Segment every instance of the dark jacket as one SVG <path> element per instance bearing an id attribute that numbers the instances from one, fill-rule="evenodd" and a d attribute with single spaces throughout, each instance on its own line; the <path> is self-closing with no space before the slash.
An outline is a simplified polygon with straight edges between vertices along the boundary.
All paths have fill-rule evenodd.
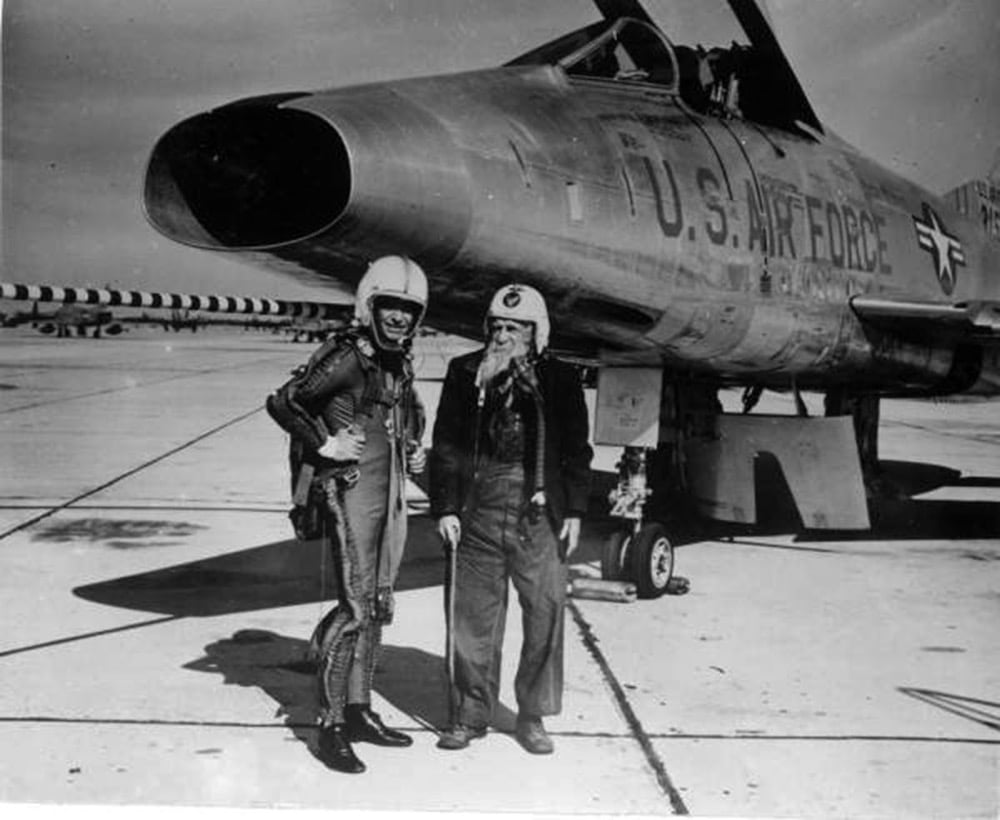
<path id="1" fill-rule="evenodd" d="M 409 357 L 395 357 L 392 362 L 399 381 L 396 394 L 384 389 L 382 375 L 386 362 L 363 331 L 351 330 L 334 337 L 322 345 L 313 355 L 307 365 L 297 370 L 294 377 L 267 398 L 266 408 L 270 416 L 302 446 L 305 461 L 319 468 L 328 467 L 334 463 L 318 455 L 317 450 L 338 430 L 373 414 L 377 404 L 388 409 L 401 404 L 403 423 L 396 431 L 401 449 L 407 440 L 420 441 L 423 429 L 423 409 L 412 387 L 413 375 Z"/>
<path id="2" fill-rule="evenodd" d="M 544 355 L 536 365 L 540 390 L 544 400 L 545 438 L 544 487 L 550 511 L 557 520 L 567 517 L 582 517 L 586 511 L 590 486 L 590 463 L 593 452 L 588 442 L 589 432 L 588 415 L 580 380 L 576 368 Z M 468 502 L 475 467 L 476 437 L 483 423 L 477 407 L 478 392 L 475 383 L 476 374 L 483 354 L 482 350 L 455 358 L 450 362 L 438 405 L 433 435 L 433 446 L 429 461 L 429 494 L 432 515 L 462 514 Z M 535 459 L 534 446 L 527 446 L 525 457 L 528 493 L 533 485 Z M 527 435 L 527 442 L 535 442 L 534 435 Z"/>

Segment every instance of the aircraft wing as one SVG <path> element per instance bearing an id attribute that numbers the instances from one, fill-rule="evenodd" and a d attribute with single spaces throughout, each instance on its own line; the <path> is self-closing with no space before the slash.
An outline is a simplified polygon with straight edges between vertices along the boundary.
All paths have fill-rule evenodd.
<path id="1" fill-rule="evenodd" d="M 1000 302 L 972 301 L 951 304 L 913 301 L 900 301 L 876 297 L 856 296 L 850 302 L 852 308 L 863 323 L 897 334 L 915 335 L 925 339 L 944 336 L 981 342 L 1000 344 Z"/>

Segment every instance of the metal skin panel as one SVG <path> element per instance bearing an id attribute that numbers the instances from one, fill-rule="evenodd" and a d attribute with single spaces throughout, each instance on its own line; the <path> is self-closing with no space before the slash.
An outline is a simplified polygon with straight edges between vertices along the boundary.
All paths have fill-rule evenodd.
<path id="1" fill-rule="evenodd" d="M 302 236 L 289 218 L 288 241 L 217 243 L 278 268 L 315 271 L 353 286 L 366 262 L 388 252 L 413 256 L 429 273 L 431 293 L 428 323 L 450 332 L 478 335 L 488 297 L 499 285 L 515 280 L 536 285 L 546 296 L 553 316 L 554 345 L 616 363 L 654 364 L 719 381 L 803 387 L 839 384 L 898 391 L 969 387 L 981 375 L 954 341 L 895 337 L 862 323 L 848 305 L 852 295 L 880 295 L 950 304 L 961 299 L 998 299 L 999 284 L 983 275 L 999 268 L 995 247 L 985 247 L 981 228 L 942 201 L 858 156 L 833 137 L 814 140 L 735 119 L 695 114 L 676 97 L 654 86 L 595 79 L 570 79 L 558 67 L 515 67 L 335 90 L 284 101 L 274 110 L 303 112 L 323 124 L 324 133 L 304 125 L 313 141 L 330 141 L 307 197 L 316 197 L 316 207 L 304 208 Z M 171 198 L 166 179 L 185 159 L 154 155 L 150 170 L 161 176 L 152 187 L 162 193 L 153 224 L 177 240 L 204 244 L 177 227 L 200 222 L 190 211 L 199 194 Z M 955 278 L 948 294 L 914 221 L 933 213 L 962 252 L 949 267 Z M 327 224 L 306 226 L 305 214 L 328 213 Z"/>
<path id="2" fill-rule="evenodd" d="M 346 206 L 326 234 L 315 238 L 335 251 L 365 259 L 387 247 L 406 247 L 408 254 L 424 261 L 431 268 L 449 263 L 467 235 L 471 209 L 469 181 L 459 148 L 440 119 L 388 85 L 374 85 L 308 97 L 288 103 L 286 107 L 317 114 L 334 129 L 345 146 L 350 169 L 349 195 Z"/>
<path id="3" fill-rule="evenodd" d="M 991 241 L 974 214 L 965 214 L 956 209 L 954 199 L 935 195 L 906 180 L 889 174 L 856 152 L 850 151 L 844 155 L 865 187 L 866 195 L 886 221 L 884 263 L 887 269 L 881 280 L 880 294 L 890 297 L 943 304 L 954 304 L 970 301 L 1000 301 L 1000 247 Z M 944 291 L 938 277 L 934 256 L 919 245 L 914 219 L 922 219 L 924 205 L 930 206 L 940 221 L 942 229 L 960 242 L 965 262 L 956 265 L 955 289 L 950 294 Z"/>

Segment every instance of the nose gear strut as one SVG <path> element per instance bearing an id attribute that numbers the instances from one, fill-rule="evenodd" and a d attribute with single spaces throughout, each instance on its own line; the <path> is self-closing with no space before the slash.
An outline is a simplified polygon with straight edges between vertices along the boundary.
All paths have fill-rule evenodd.
<path id="1" fill-rule="evenodd" d="M 635 582 L 638 597 L 647 599 L 660 596 L 667 590 L 672 578 L 674 563 L 674 552 L 663 525 L 655 522 L 644 523 L 644 508 L 652 492 L 647 483 L 647 460 L 648 448 L 626 446 L 618 465 L 618 483 L 609 493 L 610 515 L 631 522 L 631 528 L 613 533 L 605 544 L 601 560 L 602 577 L 606 580 L 628 579 Z"/>

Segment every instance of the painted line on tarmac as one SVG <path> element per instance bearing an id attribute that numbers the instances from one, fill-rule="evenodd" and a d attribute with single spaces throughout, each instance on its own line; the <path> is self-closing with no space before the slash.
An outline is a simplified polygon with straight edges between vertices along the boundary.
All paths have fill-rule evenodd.
<path id="1" fill-rule="evenodd" d="M 49 517 L 72 506 L 82 500 L 96 494 L 145 469 L 178 453 L 227 428 L 241 422 L 250 417 L 262 411 L 263 407 L 259 406 L 217 426 L 164 453 L 137 466 L 96 487 L 81 494 L 70 500 L 50 509 L 46 512 L 0 533 L 0 541 Z"/>
<path id="2" fill-rule="evenodd" d="M 80 510 L 103 511 L 162 512 L 208 512 L 241 513 L 287 514 L 288 506 L 262 506 L 258 507 L 209 505 L 201 506 L 197 504 L 177 505 L 159 505 L 153 504 L 135 505 L 93 504 L 76 504 L 74 508 Z M 29 510 L 50 510 L 50 504 L 0 504 L 0 511 Z"/>
<path id="3" fill-rule="evenodd" d="M 599 648 L 597 639 L 590 624 L 584 619 L 577 605 L 571 600 L 567 600 L 567 606 L 580 632 L 584 645 L 597 664 L 614 697 L 616 703 L 623 715 L 633 737 L 639 743 L 648 764 L 653 771 L 660 788 L 669 799 L 675 814 L 687 815 L 689 812 L 676 788 L 671 781 L 662 760 L 654 748 L 650 737 L 645 731 L 630 704 L 623 688 L 615 676 L 607 660 Z"/>
<path id="4" fill-rule="evenodd" d="M 144 388 L 158 386 L 166 383 L 218 373 L 243 369 L 260 364 L 259 359 L 250 363 L 221 367 L 206 368 L 199 370 L 172 370 L 176 375 L 140 383 L 108 388 L 91 392 L 53 398 L 16 406 L 0 409 L 0 415 L 46 406 Z M 96 367 L 92 369 L 107 370 L 108 368 Z M 52 369 L 69 369 L 56 366 Z"/>
<path id="5" fill-rule="evenodd" d="M 277 729 L 314 730 L 318 728 L 315 722 L 266 723 L 243 721 L 210 721 L 145 718 L 67 717 L 39 715 L 0 716 L 0 724 L 108 725 L 165 726 L 204 728 Z M 726 734 L 671 734 L 649 734 L 650 739 L 663 740 L 766 740 L 788 742 L 842 741 L 847 742 L 893 742 L 968 745 L 1000 745 L 1000 739 L 969 738 L 959 737 L 953 738 L 926 736 L 866 735 L 777 735 L 745 736 Z M 556 737 L 588 740 L 599 739 L 622 740 L 635 738 L 632 733 L 564 731 L 549 733 Z M 426 732 L 430 734 L 439 734 L 438 730 L 425 721 L 414 716 L 410 716 L 421 727 L 416 729 L 400 724 L 390 727 L 409 732 Z M 513 737 L 515 733 L 491 729 L 490 733 Z"/>
<path id="6" fill-rule="evenodd" d="M 318 729 L 316 722 L 293 721 L 285 723 L 237 721 L 159 719 L 151 718 L 66 717 L 38 715 L 26 715 L 22 716 L 0 716 L 0 724 L 19 724 L 23 723 L 67 725 L 122 725 L 224 728 L 266 729 Z M 631 739 L 631 734 L 603 732 L 590 733 L 580 732 L 548 732 L 556 737 L 572 737 L 584 739 Z M 421 731 L 437 735 L 441 733 L 435 727 L 419 717 L 410 715 L 421 728 L 417 729 L 399 724 L 390 727 L 409 732 Z M 491 728 L 489 734 L 493 734 L 514 737 L 514 732 L 496 730 Z"/>
<path id="7" fill-rule="evenodd" d="M 0 410 L 0 414 L 5 414 L 73 401 L 121 392 L 135 389 L 139 387 L 153 386 L 174 380 L 170 378 L 146 382 L 141 385 L 131 385 L 120 387 L 108 388 L 101 390 L 38 401 L 22 405 L 18 405 Z"/>
<path id="8" fill-rule="evenodd" d="M 175 720 L 148 718 L 106 718 L 80 717 L 76 718 L 45 716 L 26 716 L 18 717 L 0 716 L 0 724 L 29 723 L 67 725 L 75 724 L 86 725 L 120 725 L 225 728 L 258 729 L 318 729 L 316 722 L 271 723 L 228 721 Z M 406 727 L 407 732 L 416 731 Z"/>
<path id="9" fill-rule="evenodd" d="M 27 652 L 50 647 L 117 633 L 178 620 L 184 616 L 174 615 L 169 615 L 153 619 L 101 630 L 85 633 L 8 650 L 0 651 L 0 658 L 3 658 Z"/>
<path id="10" fill-rule="evenodd" d="M 156 386 L 193 376 L 202 375 L 214 372 L 219 372 L 220 368 L 203 371 L 183 371 L 178 375 L 149 381 L 136 384 L 107 388 L 90 392 L 56 397 L 49 399 L 37 401 L 22 405 L 18 405 L 0 410 L 0 414 L 6 414 L 15 412 L 90 398 L 143 388 Z"/>
<path id="11" fill-rule="evenodd" d="M 278 730 L 318 730 L 318 723 L 296 721 L 287 723 L 235 721 L 179 720 L 146 718 L 60 717 L 36 715 L 32 716 L 0 716 L 0 725 L 23 724 L 54 725 L 135 726 L 158 726 L 204 728 L 228 728 Z M 438 731 L 432 727 L 414 728 L 409 726 L 385 724 L 390 727 L 410 733 L 422 732 L 438 735 Z"/>
<path id="12" fill-rule="evenodd" d="M 820 734 L 814 735 L 805 734 L 799 735 L 720 733 L 665 733 L 649 735 L 656 740 L 730 740 L 737 741 L 826 742 L 830 741 L 863 742 L 946 743 L 955 744 L 1000 745 L 1000 739 L 979 738 L 893 735 L 824 735 Z"/>

